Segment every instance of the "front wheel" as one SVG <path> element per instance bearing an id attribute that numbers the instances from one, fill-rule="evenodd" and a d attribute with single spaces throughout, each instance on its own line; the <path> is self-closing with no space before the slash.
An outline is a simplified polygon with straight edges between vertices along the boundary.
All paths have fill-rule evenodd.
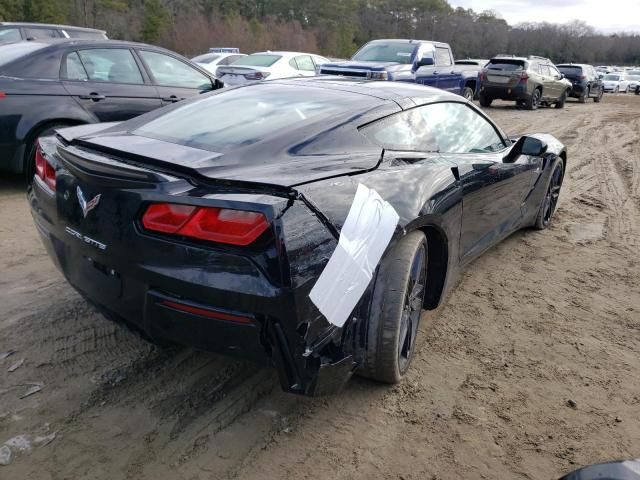
<path id="1" fill-rule="evenodd" d="M 487 107 L 487 108 L 491 106 L 493 100 L 490 98 L 485 97 L 487 96 L 481 95 L 479 101 L 481 106 L 483 107 Z"/>
<path id="2" fill-rule="evenodd" d="M 541 203 L 535 224 L 535 228 L 540 230 L 545 229 L 550 225 L 557 206 L 562 185 L 564 173 L 564 163 L 562 159 L 559 159 L 553 169 L 547 191 Z"/>
<path id="3" fill-rule="evenodd" d="M 425 234 L 415 230 L 399 241 L 382 260 L 376 278 L 367 333 L 367 344 L 362 364 L 358 370 L 358 374 L 385 383 L 398 383 L 407 371 L 413 357 L 417 333 L 423 306 L 426 288 L 427 249 Z"/>
<path id="4" fill-rule="evenodd" d="M 568 91 L 563 92 L 563 93 L 555 104 L 555 108 L 560 109 L 564 108 L 566 100 L 568 95 Z"/>

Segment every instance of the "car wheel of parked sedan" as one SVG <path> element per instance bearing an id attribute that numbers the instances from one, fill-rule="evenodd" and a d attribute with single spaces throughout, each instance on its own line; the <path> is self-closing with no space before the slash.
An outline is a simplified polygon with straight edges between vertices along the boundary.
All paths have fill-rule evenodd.
<path id="1" fill-rule="evenodd" d="M 535 228 L 540 229 L 546 229 L 550 224 L 556 209 L 563 181 L 564 173 L 564 163 L 562 159 L 559 159 L 554 167 L 547 191 L 542 201 L 538 215 L 536 219 Z"/>
<path id="2" fill-rule="evenodd" d="M 625 94 L 629 93 L 629 86 L 627 86 L 624 91 Z"/>
<path id="3" fill-rule="evenodd" d="M 615 94 L 618 94 L 619 92 L 619 87 L 616 87 L 614 91 Z"/>
<path id="4" fill-rule="evenodd" d="M 584 90 L 582 95 L 579 98 L 579 102 L 582 103 L 586 103 L 590 95 L 590 89 L 588 88 Z"/>
<path id="5" fill-rule="evenodd" d="M 473 89 L 469 87 L 465 87 L 463 91 L 462 96 L 469 101 L 473 101 L 474 97 L 474 91 Z"/>
<path id="6" fill-rule="evenodd" d="M 490 98 L 485 97 L 484 95 L 480 95 L 480 97 L 479 101 L 481 106 L 484 107 L 490 107 L 491 105 L 493 100 Z"/>
<path id="7" fill-rule="evenodd" d="M 604 92 L 602 88 L 601 88 L 598 95 L 595 97 L 594 98 L 594 102 L 599 103 L 601 100 L 603 96 Z"/>
<path id="8" fill-rule="evenodd" d="M 358 374 L 385 383 L 398 383 L 408 369 L 414 354 L 415 342 L 424 301 L 426 285 L 427 248 L 425 235 L 419 231 L 414 231 L 399 241 L 381 262 L 374 289 L 367 334 L 367 345 L 362 366 L 358 369 Z"/>
<path id="9" fill-rule="evenodd" d="M 560 109 L 564 108 L 566 100 L 568 95 L 568 91 L 565 91 L 560 97 L 558 100 L 555 104 L 555 108 Z"/>
<path id="10" fill-rule="evenodd" d="M 49 124 L 41 128 L 29 136 L 29 142 L 27 146 L 26 154 L 24 160 L 24 165 L 23 170 L 27 184 L 28 186 L 32 183 L 35 172 L 35 163 L 36 141 L 41 137 L 52 135 L 56 129 L 62 128 L 70 126 L 69 124 L 61 123 L 56 123 L 54 124 Z"/>
<path id="11" fill-rule="evenodd" d="M 535 89 L 531 96 L 526 100 L 525 104 L 525 108 L 528 110 L 536 110 L 538 107 L 540 103 L 541 93 L 540 89 Z"/>

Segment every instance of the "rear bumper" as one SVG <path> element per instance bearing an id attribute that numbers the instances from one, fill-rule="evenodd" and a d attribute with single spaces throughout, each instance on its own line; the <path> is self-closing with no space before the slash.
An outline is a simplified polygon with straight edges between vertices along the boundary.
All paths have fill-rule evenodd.
<path id="1" fill-rule="evenodd" d="M 526 100 L 529 96 L 526 85 L 518 85 L 514 87 L 501 86 L 487 85 L 483 84 L 480 88 L 480 94 L 490 99 L 511 100 Z"/>
<path id="2" fill-rule="evenodd" d="M 273 268 L 245 257 L 217 252 L 197 247 L 169 245 L 165 239 L 142 237 L 137 240 L 123 229 L 119 231 L 127 250 L 122 252 L 91 230 L 90 223 L 70 227 L 56 218 L 56 206 L 61 200 L 47 191 L 37 177 L 29 194 L 32 215 L 43 243 L 49 255 L 71 285 L 106 314 L 134 325 L 152 339 L 169 341 L 208 351 L 253 361 L 259 364 L 276 366 L 283 390 L 304 395 L 328 394 L 340 390 L 352 375 L 356 366 L 352 354 L 342 349 L 342 330 L 330 327 L 325 320 L 318 320 L 306 292 L 307 286 L 296 288 L 272 280 Z M 56 195 L 63 198 L 64 182 Z M 104 251 L 94 241 L 105 241 Z M 109 205 L 100 205 L 107 210 Z"/>

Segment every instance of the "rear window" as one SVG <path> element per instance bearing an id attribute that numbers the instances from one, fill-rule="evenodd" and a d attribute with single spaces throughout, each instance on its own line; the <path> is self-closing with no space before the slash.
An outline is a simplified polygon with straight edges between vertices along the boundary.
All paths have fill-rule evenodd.
<path id="1" fill-rule="evenodd" d="M 603 80 L 618 81 L 620 80 L 620 76 L 618 75 L 614 75 L 608 74 L 603 77 Z"/>
<path id="2" fill-rule="evenodd" d="M 307 88 L 292 89 L 268 84 L 253 85 L 253 87 L 225 91 L 193 102 L 184 104 L 152 120 L 133 131 L 133 134 L 216 152 L 225 152 L 233 149 L 252 145 L 277 132 L 285 132 L 294 128 L 303 128 L 318 121 L 333 117 L 337 114 L 355 111 L 362 107 L 362 98 L 349 93 L 336 91 L 328 98 L 315 95 L 319 90 Z"/>
<path id="3" fill-rule="evenodd" d="M 260 54 L 253 54 L 241 58 L 232 63 L 235 65 L 242 65 L 264 67 L 270 67 L 282 57 L 280 55 Z"/>
<path id="4" fill-rule="evenodd" d="M 31 42 L 20 42 L 12 44 L 0 46 L 0 67 L 8 64 L 22 57 L 30 54 L 47 46 L 46 44 Z"/>
<path id="5" fill-rule="evenodd" d="M 194 62 L 199 63 L 208 64 L 214 61 L 219 58 L 220 58 L 221 55 L 213 54 L 205 54 L 203 55 L 197 56 L 191 59 Z"/>
<path id="6" fill-rule="evenodd" d="M 520 71 L 524 69 L 524 61 L 516 60 L 492 59 L 486 67 L 488 70 L 507 71 Z"/>
<path id="7" fill-rule="evenodd" d="M 353 56 L 352 60 L 363 61 L 388 62 L 396 62 L 402 64 L 411 64 L 412 57 L 417 45 L 403 42 L 390 42 L 388 43 L 371 43 L 366 45 Z"/>
<path id="8" fill-rule="evenodd" d="M 582 73 L 582 67 L 572 66 L 558 66 L 557 68 L 563 73 L 566 75 L 581 75 Z"/>

